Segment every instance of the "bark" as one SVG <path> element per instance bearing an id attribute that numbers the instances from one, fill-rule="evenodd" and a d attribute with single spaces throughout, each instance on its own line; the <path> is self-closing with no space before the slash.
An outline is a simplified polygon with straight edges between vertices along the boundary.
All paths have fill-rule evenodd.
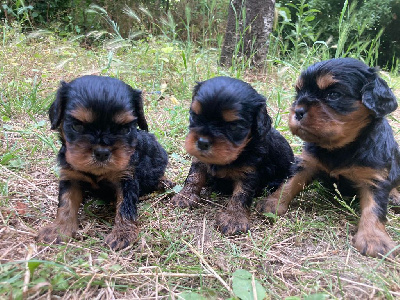
<path id="1" fill-rule="evenodd" d="M 252 65 L 259 67 L 262 66 L 267 54 L 269 42 L 269 35 L 272 31 L 274 19 L 275 0 L 231 0 L 229 8 L 227 24 L 223 46 L 221 51 L 220 64 L 226 66 L 232 66 L 232 60 L 241 57 L 251 60 Z"/>

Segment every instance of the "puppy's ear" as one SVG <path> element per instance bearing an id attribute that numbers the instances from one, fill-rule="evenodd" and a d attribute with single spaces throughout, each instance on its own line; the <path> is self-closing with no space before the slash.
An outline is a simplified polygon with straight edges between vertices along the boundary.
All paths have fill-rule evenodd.
<path id="1" fill-rule="evenodd" d="M 69 85 L 65 81 L 61 81 L 61 85 L 59 88 L 57 92 L 55 101 L 52 103 L 49 109 L 48 113 L 51 125 L 51 129 L 54 130 L 58 128 L 64 116 L 65 106 L 66 106 L 67 98 L 66 93 L 68 90 Z"/>
<path id="2" fill-rule="evenodd" d="M 261 136 L 267 133 L 271 128 L 271 124 L 272 122 L 270 117 L 267 112 L 266 106 L 264 105 L 262 105 L 257 114 L 256 119 L 256 132 L 257 132 L 259 136 Z"/>
<path id="3" fill-rule="evenodd" d="M 398 105 L 397 100 L 391 89 L 390 89 L 385 81 L 379 77 L 376 77 L 375 80 L 369 83 L 363 87 L 362 91 L 362 102 L 366 107 L 374 112 L 376 117 L 380 118 L 387 114 L 396 110 Z"/>
<path id="4" fill-rule="evenodd" d="M 147 122 L 145 118 L 143 106 L 142 92 L 139 90 L 133 89 L 132 102 L 132 104 L 135 110 L 136 115 L 139 128 L 143 130 L 148 131 L 148 126 Z"/>

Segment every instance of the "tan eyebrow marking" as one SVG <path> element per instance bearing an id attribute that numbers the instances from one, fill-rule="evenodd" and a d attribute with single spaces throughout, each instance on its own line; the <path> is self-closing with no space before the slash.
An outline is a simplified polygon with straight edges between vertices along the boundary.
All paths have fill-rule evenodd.
<path id="1" fill-rule="evenodd" d="M 201 114 L 202 110 L 202 108 L 201 104 L 198 100 L 194 100 L 191 105 L 191 109 L 194 113 L 198 115 Z"/>
<path id="2" fill-rule="evenodd" d="M 335 80 L 333 75 L 328 73 L 320 76 L 316 79 L 316 82 L 318 86 L 321 90 L 325 89 L 331 85 L 337 82 L 337 80 Z"/>
<path id="3" fill-rule="evenodd" d="M 135 120 L 136 118 L 133 114 L 133 112 L 131 111 L 124 111 L 122 112 L 117 113 L 113 116 L 113 120 L 115 123 L 122 124 L 126 124 L 131 122 Z"/>
<path id="4" fill-rule="evenodd" d="M 223 119 L 227 122 L 230 122 L 235 121 L 240 119 L 240 117 L 237 110 L 224 110 L 222 111 L 222 115 Z"/>
<path id="5" fill-rule="evenodd" d="M 90 123 L 94 121 L 95 119 L 95 115 L 91 109 L 80 106 L 70 112 L 70 115 L 76 119 L 84 123 Z"/>

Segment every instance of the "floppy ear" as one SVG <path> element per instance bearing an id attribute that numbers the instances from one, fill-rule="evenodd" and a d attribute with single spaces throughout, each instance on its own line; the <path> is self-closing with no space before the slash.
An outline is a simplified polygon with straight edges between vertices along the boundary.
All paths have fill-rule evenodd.
<path id="1" fill-rule="evenodd" d="M 374 112 L 376 117 L 380 118 L 387 114 L 396 110 L 398 105 L 397 100 L 395 96 L 384 80 L 379 77 L 376 77 L 375 80 L 365 85 L 361 91 L 362 93 L 362 103 L 369 109 Z"/>
<path id="2" fill-rule="evenodd" d="M 143 105 L 142 92 L 139 90 L 133 89 L 132 102 L 137 118 L 137 120 L 139 128 L 143 130 L 148 131 L 148 125 L 144 114 Z"/>
<path id="3" fill-rule="evenodd" d="M 262 105 L 257 114 L 256 119 L 256 127 L 257 125 L 256 132 L 257 132 L 259 136 L 261 136 L 267 133 L 271 128 L 271 119 L 267 112 L 266 106 L 264 105 Z"/>
<path id="4" fill-rule="evenodd" d="M 51 129 L 54 130 L 58 128 L 64 116 L 64 112 L 67 100 L 66 91 L 67 93 L 69 85 L 65 81 L 61 81 L 61 85 L 58 90 L 57 92 L 55 101 L 52 103 L 49 109 L 48 113 L 51 125 Z"/>

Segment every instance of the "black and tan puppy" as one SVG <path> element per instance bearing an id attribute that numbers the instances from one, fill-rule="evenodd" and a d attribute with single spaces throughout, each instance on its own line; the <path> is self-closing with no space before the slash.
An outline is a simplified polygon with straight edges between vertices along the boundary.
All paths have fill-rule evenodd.
<path id="1" fill-rule="evenodd" d="M 229 235 L 249 231 L 249 211 L 253 197 L 265 188 L 273 189 L 278 187 L 282 181 L 288 177 L 290 168 L 293 161 L 293 153 L 288 143 L 271 125 L 271 121 L 266 109 L 266 99 L 255 91 L 250 85 L 240 80 L 227 77 L 217 77 L 197 84 L 194 89 L 190 112 L 190 131 L 185 140 L 185 147 L 188 153 L 194 157 L 191 167 L 183 188 L 180 193 L 171 198 L 172 203 L 181 207 L 191 207 L 200 201 L 199 195 L 202 188 L 208 184 L 213 185 L 221 190 L 229 190 L 232 194 L 225 210 L 219 213 L 217 220 L 217 226 L 222 233 Z"/>
<path id="2" fill-rule="evenodd" d="M 110 201 L 116 201 L 116 214 L 114 227 L 104 241 L 115 250 L 123 248 L 135 241 L 138 235 L 137 204 L 139 196 L 161 188 L 169 183 L 163 176 L 168 160 L 166 152 L 151 133 L 147 132 L 148 127 L 144 114 L 141 93 L 118 79 L 98 76 L 83 76 L 69 83 L 63 82 L 58 91 L 56 99 L 50 107 L 49 114 L 52 129 L 58 130 L 62 145 L 58 155 L 58 162 L 61 168 L 60 175 L 57 217 L 53 223 L 39 231 L 38 240 L 48 242 L 59 242 L 74 236 L 78 228 L 78 209 L 87 191 L 91 191 L 96 195 Z"/>
<path id="3" fill-rule="evenodd" d="M 398 193 L 396 189 L 400 182 L 400 154 L 390 126 L 384 116 L 397 108 L 397 100 L 385 81 L 379 77 L 376 70 L 355 59 L 343 58 L 324 61 L 314 64 L 302 73 L 296 84 L 296 97 L 290 111 L 289 126 L 293 134 L 298 136 L 306 142 L 293 176 L 274 193 L 265 200 L 258 203 L 257 210 L 264 212 L 272 212 L 281 215 L 286 212 L 291 201 L 304 187 L 315 179 L 321 179 L 329 184 L 336 183 L 340 191 L 348 195 L 356 195 L 360 198 L 361 215 L 357 232 L 353 238 L 353 244 L 363 255 L 376 256 L 387 253 L 396 246 L 385 230 L 388 199 L 393 196 L 398 203 Z"/>

